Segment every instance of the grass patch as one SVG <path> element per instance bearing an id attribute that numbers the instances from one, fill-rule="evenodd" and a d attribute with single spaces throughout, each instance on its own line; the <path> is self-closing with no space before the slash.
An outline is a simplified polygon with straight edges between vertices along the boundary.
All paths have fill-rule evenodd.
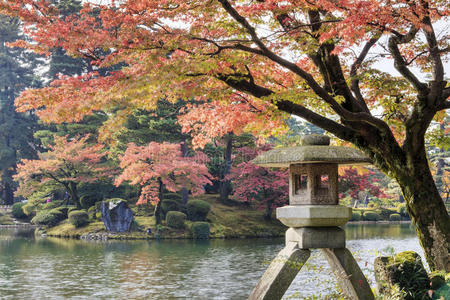
<path id="1" fill-rule="evenodd" d="M 66 219 L 59 224 L 46 230 L 46 234 L 50 236 L 78 238 L 82 235 L 90 233 L 95 233 L 100 232 L 105 230 L 104 224 L 100 221 L 96 221 L 92 222 L 85 226 L 80 228 L 77 228 L 73 225 Z"/>

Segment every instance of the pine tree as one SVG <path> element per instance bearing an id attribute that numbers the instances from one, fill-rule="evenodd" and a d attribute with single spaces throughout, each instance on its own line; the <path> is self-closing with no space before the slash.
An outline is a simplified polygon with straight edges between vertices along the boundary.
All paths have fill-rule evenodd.
<path id="1" fill-rule="evenodd" d="M 36 120 L 32 114 L 20 114 L 15 111 L 14 101 L 21 91 L 28 87 L 38 87 L 39 83 L 33 73 L 38 63 L 37 57 L 21 49 L 14 48 L 10 48 L 5 44 L 22 38 L 20 34 L 20 20 L 0 15 L 0 175 L 0 197 L 2 202 L 6 204 L 12 204 L 14 200 L 13 195 L 15 188 L 12 177 L 15 172 L 18 161 L 23 158 L 33 158 L 36 154 L 33 141 L 33 132 L 36 126 Z"/>

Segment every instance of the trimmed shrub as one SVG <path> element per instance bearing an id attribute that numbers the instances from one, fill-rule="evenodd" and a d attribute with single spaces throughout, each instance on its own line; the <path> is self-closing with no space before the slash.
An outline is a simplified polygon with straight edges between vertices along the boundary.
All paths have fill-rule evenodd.
<path id="1" fill-rule="evenodd" d="M 53 210 L 45 210 L 39 211 L 36 215 L 36 216 L 31 219 L 31 223 L 38 225 L 43 225 L 50 226 L 50 227 L 54 226 L 64 219 L 65 219 L 65 215 L 60 210 L 56 209 L 51 209 Z"/>
<path id="2" fill-rule="evenodd" d="M 98 221 L 99 220 L 102 218 L 102 214 L 99 210 L 99 212 L 96 212 L 95 217 Z"/>
<path id="3" fill-rule="evenodd" d="M 379 220 L 379 214 L 375 212 L 372 212 L 368 211 L 363 214 L 363 220 L 368 221 L 375 221 Z"/>
<path id="4" fill-rule="evenodd" d="M 178 203 L 174 200 L 163 200 L 161 203 L 161 208 L 164 214 L 166 214 L 170 211 L 180 211 Z"/>
<path id="5" fill-rule="evenodd" d="M 194 239 L 209 239 L 210 230 L 210 226 L 209 223 L 205 222 L 194 222 L 191 227 L 191 231 Z"/>
<path id="6" fill-rule="evenodd" d="M 176 211 L 169 211 L 166 216 L 166 225 L 173 228 L 179 229 L 183 229 L 185 226 L 186 214 Z"/>
<path id="7" fill-rule="evenodd" d="M 13 217 L 20 219 L 23 219 L 27 217 L 27 216 L 22 209 L 23 206 L 27 204 L 25 203 L 19 202 L 14 204 L 13 203 L 12 209 L 12 213 Z"/>
<path id="8" fill-rule="evenodd" d="M 181 204 L 182 202 L 182 195 L 178 193 L 166 193 L 163 195 L 163 199 L 172 200 L 176 202 Z"/>
<path id="9" fill-rule="evenodd" d="M 208 213 L 209 213 L 210 209 L 210 205 L 208 202 L 201 200 L 189 200 L 187 204 L 187 216 L 189 220 L 194 221 L 205 221 Z"/>
<path id="10" fill-rule="evenodd" d="M 31 217 L 35 215 L 36 211 L 36 206 L 30 203 L 27 203 L 22 207 L 22 211 L 29 217 Z"/>
<path id="11" fill-rule="evenodd" d="M 402 203 L 397 206 L 397 211 L 401 216 L 401 217 L 409 219 L 409 214 L 407 210 L 406 203 Z"/>
<path id="12" fill-rule="evenodd" d="M 352 214 L 352 216 L 350 220 L 351 221 L 360 221 L 361 219 L 361 213 L 359 212 L 354 211 Z"/>
<path id="13" fill-rule="evenodd" d="M 376 212 L 379 213 L 380 217 L 380 220 L 389 220 L 390 215 L 391 215 L 397 212 L 396 211 L 395 209 L 378 208 L 377 210 L 376 208 Z"/>
<path id="14" fill-rule="evenodd" d="M 68 214 L 72 211 L 78 210 L 78 208 L 74 205 L 69 205 L 71 206 L 66 206 L 68 209 Z"/>
<path id="15" fill-rule="evenodd" d="M 69 213 L 69 219 L 70 223 L 76 227 L 76 228 L 84 226 L 88 224 L 89 222 L 89 217 L 86 211 L 82 210 L 74 210 Z"/>
<path id="16" fill-rule="evenodd" d="M 52 201 L 48 203 L 43 204 L 41 209 L 44 210 L 48 210 L 61 206 L 63 202 L 62 200 L 54 200 L 56 201 Z"/>
<path id="17" fill-rule="evenodd" d="M 401 219 L 401 218 L 400 214 L 393 213 L 395 214 L 391 214 L 389 217 L 389 221 L 400 221 Z"/>

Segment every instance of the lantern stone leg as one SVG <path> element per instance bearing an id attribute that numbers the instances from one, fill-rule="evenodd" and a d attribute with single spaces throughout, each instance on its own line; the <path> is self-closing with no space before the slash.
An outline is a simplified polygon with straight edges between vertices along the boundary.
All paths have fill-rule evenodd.
<path id="1" fill-rule="evenodd" d="M 338 227 L 305 227 L 301 228 L 289 228 L 286 233 L 286 247 L 281 250 L 277 256 L 272 262 L 249 297 L 248 300 L 278 300 L 282 298 L 297 274 L 308 259 L 310 255 L 310 248 L 320 248 L 330 265 L 344 293 L 349 299 L 356 300 L 373 300 L 375 298 L 366 278 L 362 272 L 352 254 L 345 246 L 345 231 Z"/>
<path id="2" fill-rule="evenodd" d="M 301 268 L 310 256 L 310 251 L 307 249 L 300 249 L 297 242 L 289 242 L 278 254 L 276 258 L 271 263 L 254 289 L 248 299 L 251 300 L 266 300 L 281 299 Z"/>
<path id="3" fill-rule="evenodd" d="M 351 299 L 364 299 L 370 300 L 375 299 L 372 291 L 365 277 L 350 251 L 346 248 L 339 248 L 337 249 L 322 249 L 322 252 L 326 258 L 336 276 L 340 286 L 345 294 Z"/>

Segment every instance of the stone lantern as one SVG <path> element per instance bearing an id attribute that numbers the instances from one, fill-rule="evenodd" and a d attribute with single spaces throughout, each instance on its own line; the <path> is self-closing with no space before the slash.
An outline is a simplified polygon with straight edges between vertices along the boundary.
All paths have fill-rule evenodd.
<path id="1" fill-rule="evenodd" d="M 371 161 L 361 152 L 350 147 L 331 146 L 329 137 L 322 135 L 311 135 L 302 137 L 302 147 L 276 148 L 262 154 L 253 160 L 256 165 L 267 167 L 289 167 L 289 205 L 277 208 L 276 213 L 278 219 L 289 228 L 286 233 L 286 246 L 273 261 L 248 299 L 281 299 L 303 264 L 308 260 L 311 248 L 321 248 L 337 277 L 342 289 L 350 299 L 374 299 L 372 291 L 360 269 L 349 250 L 345 246 L 345 231 L 339 227 L 346 224 L 352 215 L 352 208 L 339 205 L 338 192 L 338 165 L 346 165 L 367 164 Z"/>

